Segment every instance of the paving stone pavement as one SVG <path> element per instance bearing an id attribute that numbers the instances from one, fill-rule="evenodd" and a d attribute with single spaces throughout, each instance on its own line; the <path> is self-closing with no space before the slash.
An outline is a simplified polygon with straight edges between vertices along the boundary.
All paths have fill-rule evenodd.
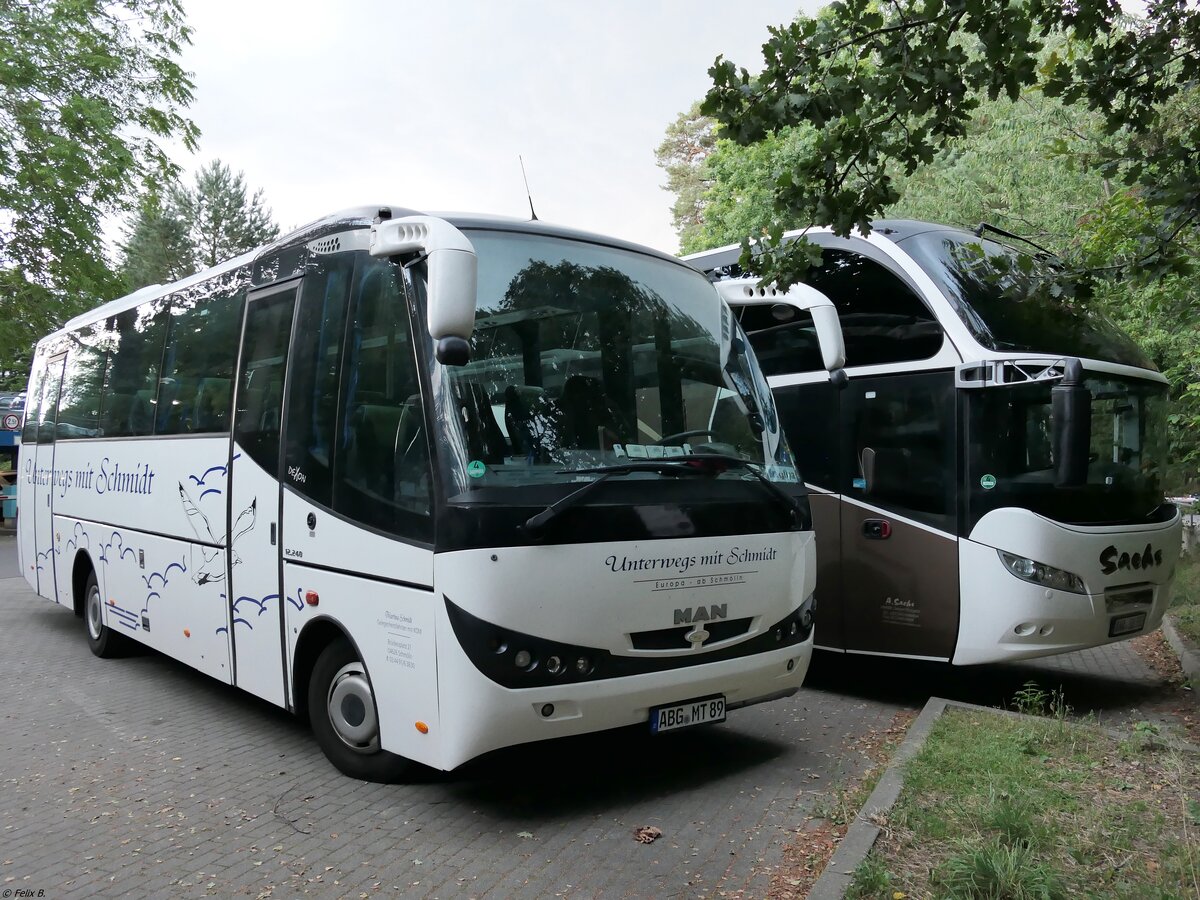
<path id="1" fill-rule="evenodd" d="M 88 652 L 80 619 L 34 595 L 18 577 L 0 580 L 0 840 L 0 889 L 45 890 L 47 898 L 116 895 L 179 897 L 213 896 L 614 897 L 763 897 L 784 845 L 821 794 L 865 766 L 855 740 L 923 702 L 931 693 L 972 695 L 976 702 L 1002 702 L 1028 678 L 1060 677 L 1075 707 L 1094 700 L 1105 715 L 1128 716 L 1162 685 L 1125 643 L 1036 665 L 961 670 L 889 665 L 861 658 L 821 657 L 806 689 L 793 698 L 733 712 L 725 725 L 653 738 L 639 728 L 499 752 L 448 774 L 431 772 L 412 785 L 380 786 L 347 779 L 326 763 L 304 726 L 282 711 L 151 652 L 102 661 Z M 637 844 L 632 831 L 642 825 L 657 825 L 664 835 L 652 844 Z"/>

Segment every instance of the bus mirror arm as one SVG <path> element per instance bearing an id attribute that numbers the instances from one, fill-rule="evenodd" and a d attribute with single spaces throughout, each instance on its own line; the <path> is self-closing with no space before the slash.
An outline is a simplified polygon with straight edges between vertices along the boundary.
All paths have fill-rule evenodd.
<path id="1" fill-rule="evenodd" d="M 474 328 L 477 287 L 477 261 L 473 245 L 462 232 L 445 220 L 429 216 L 411 216 L 377 222 L 371 226 L 370 255 L 378 257 L 389 257 L 422 252 L 427 260 L 427 321 L 429 333 L 433 339 L 438 363 L 450 366 L 464 366 L 469 359 L 469 342 Z"/>
<path id="2" fill-rule="evenodd" d="M 1051 389 L 1052 442 L 1054 454 L 1056 484 L 1061 487 L 1080 486 L 1087 483 L 1090 446 L 1091 394 L 1084 383 L 1082 364 L 1078 358 L 1067 358 L 1065 362 L 1063 378 Z"/>
<path id="3" fill-rule="evenodd" d="M 796 283 L 785 291 L 781 291 L 773 285 L 762 286 L 752 277 L 715 282 L 715 286 L 720 296 L 733 307 L 753 305 L 771 305 L 784 304 L 810 313 L 821 350 L 823 365 L 836 385 L 840 386 L 839 381 L 832 373 L 839 372 L 845 365 L 845 345 L 836 306 L 824 293 L 806 284 Z"/>

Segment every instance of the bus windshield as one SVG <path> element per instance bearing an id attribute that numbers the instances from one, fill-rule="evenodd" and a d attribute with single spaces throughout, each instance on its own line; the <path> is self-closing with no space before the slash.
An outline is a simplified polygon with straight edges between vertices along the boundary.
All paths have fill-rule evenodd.
<path id="1" fill-rule="evenodd" d="M 1002 506 L 1022 507 L 1058 521 L 1080 524 L 1126 524 L 1148 521 L 1163 501 L 1167 399 L 1167 384 L 1091 373 L 1084 383 L 1091 395 L 1090 453 L 1086 485 L 1058 486 L 1052 449 L 1051 384 L 1044 382 L 962 391 L 965 397 L 970 527 L 987 511 Z"/>
<path id="2" fill-rule="evenodd" d="M 1064 298 L 1053 269 L 1043 261 L 999 243 L 978 238 L 967 232 L 947 229 L 921 232 L 897 242 L 937 284 L 977 341 L 991 350 L 1031 351 L 1104 360 L 1154 370 L 1154 364 L 1128 337 L 1099 312 L 1086 308 L 1087 297 Z"/>
<path id="3" fill-rule="evenodd" d="M 477 312 L 469 364 L 438 369 L 439 423 L 445 429 L 439 444 L 448 491 L 454 502 L 474 502 L 483 489 L 592 480 L 597 474 L 577 471 L 641 460 L 668 460 L 694 454 L 724 454 L 746 460 L 771 481 L 795 483 L 799 480 L 778 423 L 770 390 L 735 319 L 702 276 L 680 265 L 635 252 L 581 241 L 513 232 L 473 230 L 468 233 L 479 259 Z M 661 478 L 649 466 L 632 477 Z M 726 478 L 753 477 L 732 468 Z"/>

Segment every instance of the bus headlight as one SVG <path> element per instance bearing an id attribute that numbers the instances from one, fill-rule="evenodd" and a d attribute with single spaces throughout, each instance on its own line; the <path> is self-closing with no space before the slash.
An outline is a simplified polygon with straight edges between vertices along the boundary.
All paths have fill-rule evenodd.
<path id="1" fill-rule="evenodd" d="M 816 606 L 815 595 L 810 595 L 804 602 L 798 611 L 797 618 L 801 630 L 806 634 L 812 627 L 814 623 Z"/>
<path id="2" fill-rule="evenodd" d="M 1026 558 L 1003 552 L 997 551 L 1002 562 L 1012 574 L 1025 581 L 1053 589 L 1082 594 L 1086 592 L 1082 579 L 1075 574 Z"/>

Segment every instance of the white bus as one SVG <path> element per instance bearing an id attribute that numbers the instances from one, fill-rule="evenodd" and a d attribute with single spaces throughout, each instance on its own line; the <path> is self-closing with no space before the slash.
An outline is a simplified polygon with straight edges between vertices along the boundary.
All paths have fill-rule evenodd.
<path id="1" fill-rule="evenodd" d="M 172 285 L 147 288 L 78 317 L 38 344 L 30 379 L 20 482 L 19 554 L 25 576 L 39 594 L 82 615 L 92 651 L 106 657 L 132 639 L 309 719 L 322 750 L 342 772 L 371 781 L 395 778 L 412 761 L 447 770 L 497 747 L 636 724 L 661 732 L 724 719 L 728 710 L 796 692 L 811 659 L 815 556 L 807 501 L 778 424 L 772 395 L 728 307 L 702 275 L 673 257 L 618 241 L 532 222 L 461 216 L 439 218 L 387 207 L 337 213 L 246 255 Z"/>
<path id="2" fill-rule="evenodd" d="M 869 236 L 844 239 L 820 230 L 807 234 L 822 250 L 822 263 L 778 303 L 748 297 L 736 245 L 689 256 L 733 304 L 771 386 L 810 498 L 818 541 L 818 649 L 974 664 L 1052 655 L 1136 636 L 1157 629 L 1167 607 L 1181 540 L 1181 515 L 1163 496 L 1168 382 L 1129 339 L 1101 317 L 1049 296 L 1048 272 L 1037 258 L 970 232 L 914 221 L 878 221 Z M 842 328 L 846 369 L 831 373 L 810 314 L 791 294 L 836 307 Z"/>

